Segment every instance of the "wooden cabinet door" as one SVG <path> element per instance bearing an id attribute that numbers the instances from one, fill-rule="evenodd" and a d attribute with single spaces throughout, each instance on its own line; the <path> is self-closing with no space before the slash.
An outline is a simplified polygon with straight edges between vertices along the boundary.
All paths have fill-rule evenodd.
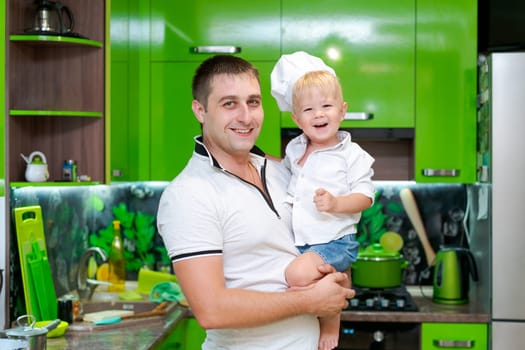
<path id="1" fill-rule="evenodd" d="M 365 113 L 372 116 L 370 120 L 343 121 L 343 127 L 360 128 L 409 128 L 414 127 L 415 0 L 401 0 L 393 2 L 389 0 L 334 0 L 315 2 L 299 0 L 282 0 L 282 45 L 283 55 L 298 51 L 304 51 L 321 58 L 334 69 L 342 82 L 344 97 L 349 106 L 347 111 L 355 113 Z M 283 113 L 283 127 L 295 127 L 289 113 Z"/>
<path id="2" fill-rule="evenodd" d="M 415 140 L 415 181 L 420 182 L 441 182 L 472 183 L 476 181 L 476 102 L 477 68 L 477 2 L 473 0 L 458 1 L 452 0 L 419 0 L 417 10 L 416 43 L 416 117 Z"/>

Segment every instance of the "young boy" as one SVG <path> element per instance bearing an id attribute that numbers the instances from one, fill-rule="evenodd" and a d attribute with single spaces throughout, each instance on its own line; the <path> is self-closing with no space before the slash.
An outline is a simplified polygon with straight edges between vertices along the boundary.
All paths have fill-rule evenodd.
<path id="1" fill-rule="evenodd" d="M 342 89 L 333 69 L 325 65 L 323 61 L 304 52 L 282 56 L 272 71 L 272 94 L 276 99 L 281 110 L 292 112 L 292 118 L 303 133 L 290 141 L 286 148 L 284 163 L 292 175 L 288 188 L 288 200 L 292 207 L 292 218 L 295 243 L 302 254 L 290 263 L 286 270 L 286 280 L 291 287 L 306 287 L 323 276 L 317 271 L 317 266 L 322 263 L 329 263 L 338 271 L 349 273 L 349 265 L 356 260 L 359 243 L 355 240 L 356 226 L 363 210 L 371 206 L 374 196 L 374 187 L 372 181 L 374 159 L 358 145 L 352 141 L 349 132 L 338 130 L 347 110 L 347 103 L 343 101 Z M 340 315 L 329 318 L 320 318 L 321 332 L 319 342 L 319 350 L 334 349 L 338 345 Z"/>

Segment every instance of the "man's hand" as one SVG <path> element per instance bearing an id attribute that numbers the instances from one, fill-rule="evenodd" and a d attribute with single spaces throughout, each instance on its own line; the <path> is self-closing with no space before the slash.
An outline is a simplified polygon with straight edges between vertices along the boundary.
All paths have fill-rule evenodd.
<path id="1" fill-rule="evenodd" d="M 339 313 L 348 306 L 348 299 L 355 297 L 355 291 L 351 289 L 343 287 L 343 285 L 349 285 L 348 277 L 345 273 L 338 272 L 327 275 L 316 283 L 309 291 L 310 293 L 311 291 L 313 312 L 320 317 L 326 317 L 333 316 Z"/>

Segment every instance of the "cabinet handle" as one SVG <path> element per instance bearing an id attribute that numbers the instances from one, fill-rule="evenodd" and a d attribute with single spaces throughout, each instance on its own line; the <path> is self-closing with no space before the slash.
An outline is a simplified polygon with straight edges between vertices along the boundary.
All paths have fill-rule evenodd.
<path id="1" fill-rule="evenodd" d="M 455 177 L 459 176 L 460 172 L 460 170 L 456 169 L 423 169 L 422 172 L 423 176 L 434 177 L 434 176 Z"/>
<path id="2" fill-rule="evenodd" d="M 433 345 L 440 348 L 473 348 L 475 342 L 472 340 L 433 340 Z"/>
<path id="3" fill-rule="evenodd" d="M 344 120 L 369 120 L 373 118 L 373 114 L 372 113 L 360 112 L 347 112 L 344 117 Z"/>
<path id="4" fill-rule="evenodd" d="M 197 47 L 193 47 L 189 50 L 193 53 L 200 54 L 231 54 L 240 53 L 241 51 L 241 47 L 231 46 L 195 46 Z"/>

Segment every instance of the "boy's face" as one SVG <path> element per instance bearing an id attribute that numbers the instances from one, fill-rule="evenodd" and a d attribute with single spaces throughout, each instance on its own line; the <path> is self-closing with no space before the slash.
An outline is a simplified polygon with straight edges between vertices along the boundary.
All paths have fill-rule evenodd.
<path id="1" fill-rule="evenodd" d="M 310 144 L 322 147 L 327 147 L 332 146 L 338 143 L 337 132 L 343 119 L 347 109 L 347 104 L 330 92 L 323 91 L 316 87 L 311 87 L 299 93 L 293 101 L 294 105 L 292 117 L 295 122 L 310 140 Z"/>

